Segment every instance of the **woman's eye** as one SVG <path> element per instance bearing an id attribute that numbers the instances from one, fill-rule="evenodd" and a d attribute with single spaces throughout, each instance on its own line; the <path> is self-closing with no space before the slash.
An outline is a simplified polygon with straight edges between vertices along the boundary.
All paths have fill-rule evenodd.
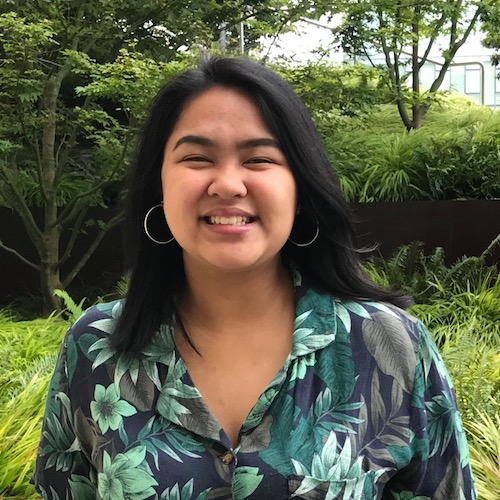
<path id="1" fill-rule="evenodd" d="M 245 163 L 250 164 L 269 164 L 274 162 L 271 159 L 267 158 L 259 157 L 255 157 L 257 158 L 252 158 L 250 159 L 245 161 Z"/>
<path id="2" fill-rule="evenodd" d="M 183 161 L 203 162 L 208 162 L 211 161 L 206 158 L 207 157 L 198 156 L 191 156 L 183 158 Z"/>

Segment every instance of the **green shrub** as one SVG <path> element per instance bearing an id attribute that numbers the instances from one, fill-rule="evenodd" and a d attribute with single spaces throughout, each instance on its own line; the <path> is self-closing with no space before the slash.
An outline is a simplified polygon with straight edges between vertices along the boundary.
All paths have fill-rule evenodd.
<path id="1" fill-rule="evenodd" d="M 19 499 L 25 499 L 38 498 L 33 487 L 29 482 L 33 471 L 38 442 L 40 438 L 45 402 L 52 369 L 57 355 L 52 354 L 38 360 L 43 367 L 36 371 L 15 396 L 0 407 L 0 498 Z"/>
<path id="2" fill-rule="evenodd" d="M 479 414 L 477 420 L 467 423 L 465 427 L 469 434 L 470 452 L 470 459 L 480 500 L 498 500 L 500 497 L 500 410 L 492 417 L 483 414 Z"/>
<path id="3" fill-rule="evenodd" d="M 50 318 L 18 322 L 0 321 L 0 406 L 15 398 L 25 385 L 36 372 L 41 369 L 48 370 L 53 368 L 46 366 L 48 357 L 58 350 L 65 332 L 68 328 L 69 322 L 54 317 Z"/>
<path id="4" fill-rule="evenodd" d="M 396 108 L 392 105 L 375 104 L 370 109 L 352 116 L 343 116 L 338 112 L 312 112 L 331 160 L 339 174 L 349 200 L 363 202 L 382 201 L 432 200 L 475 198 L 500 198 L 500 112 L 453 97 L 443 97 L 439 103 L 431 108 L 421 128 L 407 133 L 402 127 Z"/>
<path id="5" fill-rule="evenodd" d="M 0 498 L 17 498 L 21 499 L 36 498 L 33 487 L 29 482 L 33 469 L 37 446 L 40 436 L 45 400 L 47 393 L 49 380 L 54 367 L 58 350 L 69 324 L 58 317 L 16 322 L 11 320 L 11 312 L 0 311 Z"/>

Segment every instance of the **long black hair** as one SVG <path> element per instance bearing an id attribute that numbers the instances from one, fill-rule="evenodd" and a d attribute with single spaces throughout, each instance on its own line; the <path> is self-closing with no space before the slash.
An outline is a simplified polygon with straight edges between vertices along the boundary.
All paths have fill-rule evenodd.
<path id="1" fill-rule="evenodd" d="M 385 300 L 401 307 L 409 306 L 409 299 L 399 294 L 382 289 L 372 282 L 362 270 L 359 252 L 356 248 L 350 210 L 341 191 L 337 177 L 324 150 L 320 137 L 304 104 L 289 85 L 277 74 L 261 65 L 244 58 L 214 58 L 203 63 L 199 68 L 184 72 L 164 87 L 153 101 L 134 163 L 130 172 L 125 224 L 125 249 L 130 278 L 129 288 L 123 311 L 111 339 L 111 345 L 120 351 L 137 352 L 147 345 L 163 321 L 169 321 L 176 309 L 176 298 L 185 281 L 181 247 L 174 241 L 167 245 L 159 245 L 151 241 L 144 232 L 143 221 L 147 211 L 162 200 L 161 175 L 164 147 L 187 101 L 216 85 L 231 87 L 245 92 L 258 106 L 287 159 L 295 179 L 298 191 L 298 203 L 305 213 L 312 214 L 312 227 L 304 231 L 314 234 L 315 217 L 320 230 L 317 240 L 308 247 L 297 247 L 288 242 L 282 250 L 282 258 L 297 264 L 313 285 L 340 298 L 353 299 Z"/>

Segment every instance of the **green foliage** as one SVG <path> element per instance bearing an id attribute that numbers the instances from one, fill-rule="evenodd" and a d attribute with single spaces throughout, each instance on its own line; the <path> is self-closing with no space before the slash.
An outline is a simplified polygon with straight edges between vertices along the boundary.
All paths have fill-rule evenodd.
<path id="1" fill-rule="evenodd" d="M 59 346 L 63 336 L 68 327 L 69 323 L 54 316 L 49 318 L 30 321 L 13 322 L 8 318 L 0 318 L 0 406 L 15 397 L 34 373 L 42 367 L 46 368 L 46 362 L 47 356 L 52 356 Z"/>
<path id="2" fill-rule="evenodd" d="M 338 110 L 341 116 L 357 116 L 368 110 L 372 105 L 390 102 L 391 97 L 384 86 L 385 74 L 381 69 L 371 68 L 361 64 L 350 65 L 346 64 L 338 65 L 321 62 L 310 62 L 300 66 L 290 66 L 280 65 L 273 68 L 294 87 L 294 89 L 303 100 L 313 115 L 330 112 L 332 110 Z"/>
<path id="3" fill-rule="evenodd" d="M 337 117 L 330 122 L 319 121 L 319 128 L 331 160 L 346 188 L 346 194 L 349 200 L 362 202 L 383 201 L 432 200 L 475 198 L 500 198 L 500 113 L 455 97 L 445 97 L 428 113 L 426 125 L 409 133 L 399 131 L 397 112 L 390 105 L 376 105 L 369 111 L 354 117 Z"/>
<path id="4" fill-rule="evenodd" d="M 495 320 L 500 317 L 500 304 L 495 301 L 500 298 L 500 280 L 499 271 L 496 265 L 486 266 L 485 262 L 486 252 L 480 257 L 470 256 L 464 256 L 450 266 L 445 265 L 445 258 L 443 248 L 437 247 L 426 256 L 422 241 L 401 246 L 389 259 L 376 258 L 366 264 L 366 268 L 371 276 L 376 282 L 394 289 L 401 290 L 407 294 L 412 295 L 417 304 L 440 303 L 444 301 L 461 300 L 461 306 L 469 308 L 474 307 L 476 303 L 481 305 L 482 311 L 485 315 L 491 315 L 488 319 Z M 498 238 L 493 241 L 498 243 Z M 444 316 L 441 311 L 440 317 Z M 491 244 L 488 251 L 492 249 Z"/>
<path id="5" fill-rule="evenodd" d="M 487 47 L 496 50 L 492 57 L 492 64 L 498 65 L 500 61 L 500 33 L 499 29 L 500 23 L 500 5 L 498 0 L 481 0 L 485 7 L 482 16 L 482 32 L 486 34 L 483 44 Z"/>
<path id="6" fill-rule="evenodd" d="M 63 336 L 68 327 L 68 323 L 56 317 L 18 322 L 12 321 L 9 314 L 0 314 L 0 497 L 25 499 L 36 498 L 33 487 L 29 483 L 33 468 L 40 433 L 45 401 L 49 382 Z"/>
<path id="7" fill-rule="evenodd" d="M 475 476 L 475 480 L 479 498 L 486 500 L 498 500 L 500 497 L 500 409 L 493 417 L 481 413 L 475 421 L 467 422 L 466 427 L 469 434 L 470 452 L 470 458 Z"/>
<path id="8" fill-rule="evenodd" d="M 434 330 L 437 342 L 441 345 L 441 351 L 447 367 L 454 382 L 457 399 L 464 422 L 475 422 L 480 415 L 494 416 L 499 407 L 496 402 L 500 396 L 500 373 L 498 368 L 500 361 L 500 331 L 495 335 L 482 335 L 484 328 L 488 329 L 493 323 L 477 317 L 473 315 L 468 322 L 453 322 L 446 326 L 442 326 Z"/>
<path id="9" fill-rule="evenodd" d="M 29 481 L 32 474 L 40 435 L 46 397 L 51 374 L 46 372 L 45 365 L 39 371 L 35 372 L 31 378 L 27 379 L 25 384 L 18 394 L 0 407 L 0 497 L 14 499 L 32 499 L 39 498 Z M 42 364 L 53 366 L 56 356 L 50 356 Z"/>
<path id="10" fill-rule="evenodd" d="M 354 59 L 360 57 L 374 66 L 383 65 L 387 72 L 386 84 L 397 106 L 398 112 L 406 130 L 418 129 L 422 124 L 423 117 L 435 102 L 438 90 L 447 70 L 459 48 L 463 45 L 476 25 L 485 6 L 474 0 L 455 2 L 444 0 L 437 0 L 433 2 L 419 2 L 380 0 L 357 2 L 349 0 L 338 0 L 334 2 L 316 0 L 310 8 L 316 15 L 333 14 L 341 14 L 341 20 L 338 26 L 333 30 L 346 54 Z M 426 61 L 433 46 L 438 50 L 441 59 L 440 70 L 430 88 L 423 92 L 420 86 L 419 71 Z M 435 43 L 438 39 L 442 40 L 439 46 Z"/>
<path id="11" fill-rule="evenodd" d="M 75 302 L 66 291 L 57 289 L 53 293 L 62 299 L 64 304 L 66 315 L 71 322 L 75 322 L 82 315 L 84 311 L 83 305 L 87 299 L 83 298 L 77 305 Z"/>

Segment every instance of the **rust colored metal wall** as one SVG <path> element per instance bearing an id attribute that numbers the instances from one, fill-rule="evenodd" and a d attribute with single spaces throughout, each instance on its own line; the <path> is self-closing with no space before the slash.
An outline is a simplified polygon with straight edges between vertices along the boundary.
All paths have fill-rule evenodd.
<path id="1" fill-rule="evenodd" d="M 438 246 L 443 247 L 447 263 L 452 263 L 464 255 L 479 256 L 500 232 L 500 200 L 468 200 L 464 201 L 423 201 L 392 203 L 351 204 L 358 222 L 356 229 L 361 244 L 366 246 L 378 241 L 380 253 L 386 258 L 399 246 L 414 241 L 423 241 L 427 250 Z M 496 246 L 489 262 L 500 262 L 500 246 Z"/>

